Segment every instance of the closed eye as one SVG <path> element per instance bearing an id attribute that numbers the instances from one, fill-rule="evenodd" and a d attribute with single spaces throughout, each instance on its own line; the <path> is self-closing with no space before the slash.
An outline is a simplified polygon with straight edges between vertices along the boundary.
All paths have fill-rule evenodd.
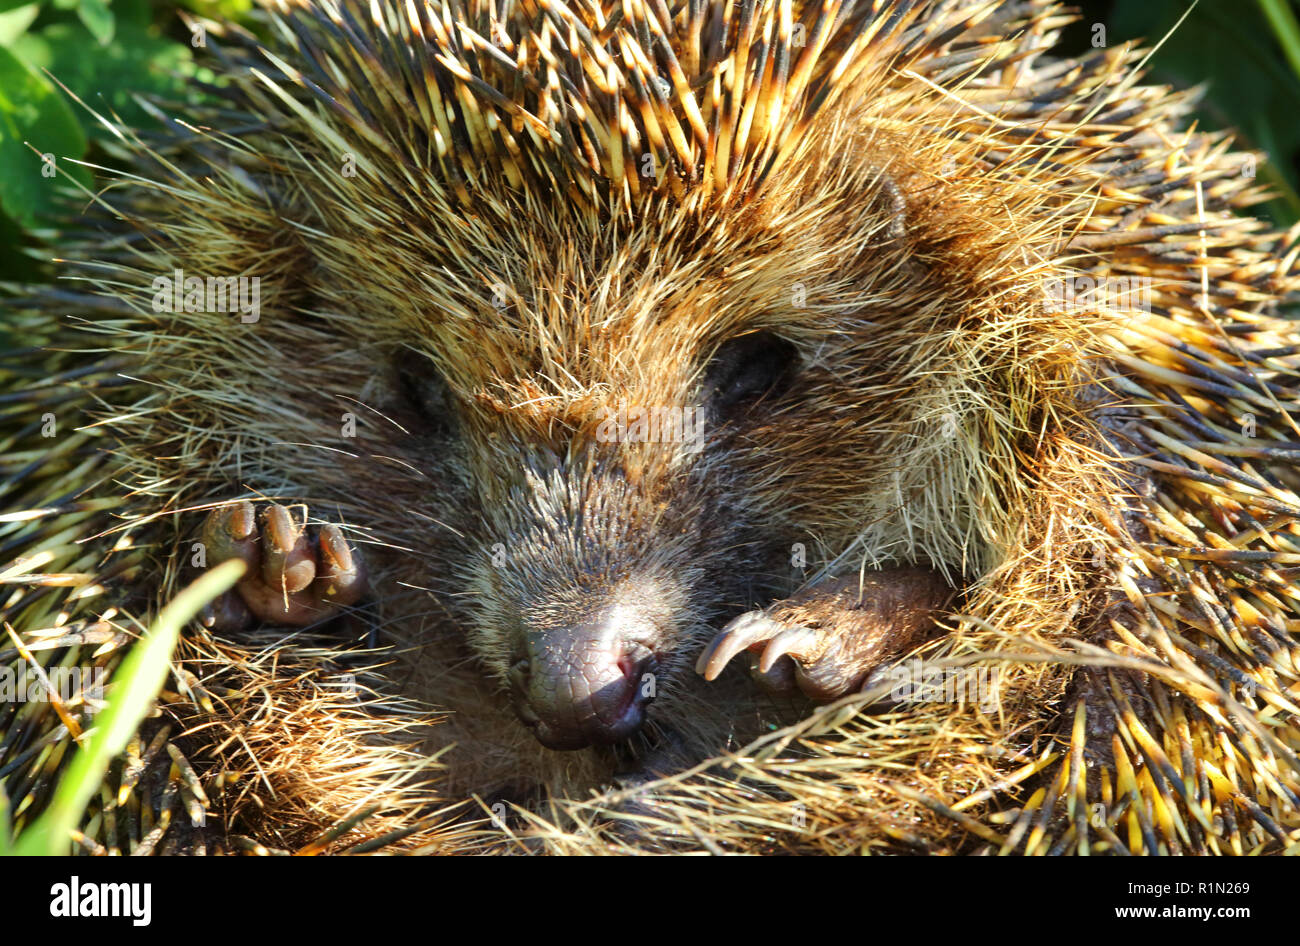
<path id="1" fill-rule="evenodd" d="M 449 434 L 455 427 L 455 410 L 453 398 L 449 387 L 431 358 L 422 352 L 405 349 L 397 356 L 396 365 L 398 386 L 407 404 L 422 422 L 424 433 Z"/>
<path id="2" fill-rule="evenodd" d="M 794 345 L 770 332 L 760 331 L 729 339 L 718 348 L 705 370 L 702 391 L 704 402 L 719 418 L 737 417 L 764 401 L 772 399 L 785 391 L 797 372 L 798 356 Z"/>

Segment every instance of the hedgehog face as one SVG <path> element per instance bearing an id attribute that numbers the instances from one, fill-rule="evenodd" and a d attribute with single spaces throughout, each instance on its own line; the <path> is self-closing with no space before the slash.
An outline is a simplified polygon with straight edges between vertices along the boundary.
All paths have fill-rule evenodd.
<path id="1" fill-rule="evenodd" d="M 683 359 L 648 387 L 609 367 L 607 382 L 578 397 L 553 396 L 550 409 L 469 410 L 461 426 L 479 522 L 469 528 L 483 554 L 471 554 L 469 584 L 478 597 L 470 643 L 492 675 L 505 683 L 518 716 L 547 748 L 568 749 L 620 741 L 640 729 L 651 701 L 672 689 L 711 632 L 709 623 L 750 603 L 765 567 L 763 548 L 773 536 L 762 533 L 733 453 L 753 448 L 752 435 L 778 405 L 796 371 L 795 347 L 768 332 L 756 332 L 726 340 L 699 365 Z M 438 405 L 442 383 L 426 373 L 417 388 Z"/>
<path id="2" fill-rule="evenodd" d="M 437 635 L 461 636 L 540 742 L 558 750 L 623 740 L 641 727 L 654 700 L 673 699 L 700 652 L 726 619 L 781 598 L 861 536 L 875 562 L 965 562 L 977 514 L 960 479 L 978 471 L 971 439 L 962 437 L 956 377 L 980 378 L 960 363 L 953 337 L 938 329 L 952 307 L 909 262 L 894 229 L 898 214 L 872 162 L 852 193 L 823 194 L 777 180 L 765 197 L 717 206 L 663 199 L 632 219 L 520 202 L 505 190 L 466 213 L 436 215 L 390 247 L 384 267 L 365 265 L 366 241 L 349 238 L 317 247 L 294 298 L 311 316 L 280 314 L 237 336 L 195 321 L 215 342 L 194 349 L 240 365 L 264 365 L 245 377 L 250 394 L 234 405 L 220 386 L 209 401 L 195 394 L 215 372 L 202 364 L 187 384 L 188 404 L 212 409 L 188 427 L 230 429 L 229 455 L 213 457 L 211 468 L 227 468 L 234 457 L 249 482 L 275 483 L 291 470 L 307 503 L 324 501 L 370 532 L 391 585 L 375 588 L 394 624 L 409 616 L 407 640 L 421 639 L 427 614 Z M 234 409 L 277 402 L 294 390 L 292 429 Z M 360 437 L 339 442 L 338 418 L 359 403 Z M 430 589 L 439 600 L 413 605 L 413 589 Z M 346 221 L 330 219 L 319 227 L 344 232 Z M 803 553 L 809 573 L 791 568 Z"/>
<path id="3" fill-rule="evenodd" d="M 774 200 L 747 203 L 706 226 L 691 212 L 666 210 L 658 221 L 592 225 L 581 215 L 554 221 L 519 208 L 494 220 L 489 210 L 424 235 L 424 251 L 440 268 L 414 258 L 400 271 L 430 275 L 393 299 L 386 321 L 401 324 L 409 363 L 401 374 L 418 448 L 402 459 L 439 486 L 421 490 L 420 534 L 398 535 L 395 546 L 427 547 L 427 523 L 456 521 L 460 552 L 446 555 L 451 604 L 466 602 L 468 644 L 543 745 L 563 749 L 620 741 L 641 727 L 651 700 L 670 697 L 721 621 L 789 593 L 800 579 L 789 566 L 800 542 L 838 553 L 855 535 L 872 502 L 895 516 L 904 492 L 936 488 L 931 470 L 891 465 L 921 435 L 899 404 L 933 413 L 934 352 L 914 339 L 916 276 L 898 263 L 886 234 L 893 217 L 870 174 L 861 196 L 810 215 Z M 882 558 L 942 558 L 889 547 L 881 543 Z M 886 542 L 914 541 L 928 531 L 893 529 Z M 962 529 L 964 512 L 947 501 L 943 521 Z M 944 440 L 924 430 L 937 460 L 946 464 Z"/>
<path id="4" fill-rule="evenodd" d="M 992 491 L 981 480 L 983 445 L 962 433 L 966 413 L 990 399 L 977 389 L 989 374 L 965 286 L 1000 287 L 981 273 L 931 278 L 914 259 L 924 236 L 905 227 L 904 171 L 920 179 L 907 192 L 912 200 L 939 203 L 930 178 L 867 132 L 833 117 L 803 127 L 798 156 L 736 170 L 745 180 L 721 192 L 703 171 L 676 191 L 669 181 L 627 203 L 613 180 L 593 189 L 594 203 L 569 200 L 550 182 L 483 173 L 457 191 L 438 173 L 415 179 L 396 207 L 386 182 L 367 172 L 301 210 L 314 232 L 334 234 L 287 255 L 284 298 L 267 295 L 268 316 L 256 333 L 199 349 L 257 366 L 271 349 L 290 363 L 249 379 L 267 388 L 249 404 L 276 403 L 283 389 L 316 391 L 326 362 L 332 389 L 292 438 L 267 426 L 263 456 L 232 436 L 242 473 L 268 484 L 287 469 L 404 555 L 400 586 L 435 590 L 438 604 L 543 743 L 560 749 L 621 740 L 640 727 L 651 699 L 670 696 L 721 620 L 786 595 L 808 575 L 792 572 L 791 558 L 835 557 L 859 539 L 873 563 L 969 563 L 980 558 Z M 310 451 L 336 438 L 339 397 L 371 405 L 368 392 L 399 350 L 413 359 L 396 385 L 406 406 L 394 428 L 376 420 L 361 449 Z M 234 427 L 229 396 L 217 390 L 221 423 Z"/>

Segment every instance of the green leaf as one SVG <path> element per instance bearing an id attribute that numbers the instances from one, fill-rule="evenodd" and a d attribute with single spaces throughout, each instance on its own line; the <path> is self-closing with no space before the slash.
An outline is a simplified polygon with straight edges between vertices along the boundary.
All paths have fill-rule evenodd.
<path id="1" fill-rule="evenodd" d="M 1239 130 L 1236 148 L 1259 148 L 1268 152 L 1269 160 L 1259 168 L 1260 182 L 1269 184 L 1280 197 L 1266 207 L 1277 223 L 1289 225 L 1300 211 L 1296 158 L 1300 151 L 1300 124 L 1294 118 L 1300 110 L 1300 79 L 1288 66 L 1289 24 L 1278 3 L 1234 4 L 1200 2 L 1151 59 L 1152 81 L 1182 87 L 1204 84 L 1207 91 L 1197 110 L 1201 127 Z M 1187 0 L 1150 0 L 1144 3 L 1114 4 L 1107 16 L 1111 44 L 1145 36 L 1148 47 L 1161 39 L 1187 10 Z M 1265 15 L 1265 11 L 1280 15 L 1273 23 Z"/>
<path id="2" fill-rule="evenodd" d="M 40 266 L 29 257 L 30 250 L 25 251 L 22 241 L 23 230 L 19 224 L 7 215 L 0 211 L 0 281 L 36 281 Z M 4 327 L 0 325 L 0 349 L 7 343 L 22 344 L 20 340 L 7 336 Z"/>
<path id="3" fill-rule="evenodd" d="M 7 46 L 23 34 L 39 14 L 40 4 L 26 0 L 17 4 L 5 3 L 5 0 L 0 0 L 0 46 Z"/>
<path id="4" fill-rule="evenodd" d="M 254 6 L 254 0 L 181 0 L 179 6 L 193 11 L 209 18 L 221 20 L 225 19 L 238 20 L 243 18 Z"/>
<path id="5" fill-rule="evenodd" d="M 134 101 L 134 95 L 188 101 L 197 95 L 185 80 L 194 71 L 190 49 L 185 44 L 156 35 L 125 16 L 117 18 L 114 42 L 86 53 L 92 38 L 84 27 L 76 23 L 55 23 L 38 32 L 25 34 L 13 45 L 13 52 L 34 69 L 46 69 L 89 107 L 111 120 L 113 112 L 130 126 L 153 126 L 157 122 Z M 81 106 L 75 106 L 75 112 L 92 138 L 107 138 L 111 134 Z"/>
<path id="6" fill-rule="evenodd" d="M 101 46 L 106 46 L 112 39 L 114 32 L 114 15 L 109 9 L 106 0 L 81 0 L 77 10 L 79 17 Z"/>
<path id="7" fill-rule="evenodd" d="M 246 568 L 243 563 L 235 559 L 217 566 L 191 584 L 165 607 L 146 636 L 136 643 L 113 675 L 112 692 L 104 709 L 96 716 L 95 725 L 61 777 L 49 808 L 21 834 L 11 852 L 20 855 L 68 855 L 72 833 L 81 821 L 90 798 L 98 791 L 111 761 L 123 752 L 128 742 L 151 709 L 169 671 L 171 657 L 183 626 L 208 602 L 234 585 Z"/>
<path id="8" fill-rule="evenodd" d="M 145 29 L 152 21 L 152 12 L 148 0 L 112 0 L 112 8 L 118 24 L 131 24 Z M 168 7 L 166 21 L 170 21 L 176 14 Z"/>
<path id="9" fill-rule="evenodd" d="M 63 170 L 72 171 L 74 167 L 63 159 L 83 157 L 87 144 L 86 136 L 65 101 L 51 86 L 5 49 L 0 48 L 0 206 L 10 216 L 30 228 L 40 216 L 53 212 L 56 206 L 58 177 L 53 170 L 61 165 Z M 55 164 L 41 158 L 46 154 L 53 156 Z"/>

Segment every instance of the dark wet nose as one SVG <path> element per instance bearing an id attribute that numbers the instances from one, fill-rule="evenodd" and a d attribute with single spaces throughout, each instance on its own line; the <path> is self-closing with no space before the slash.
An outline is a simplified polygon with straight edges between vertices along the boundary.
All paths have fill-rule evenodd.
<path id="1" fill-rule="evenodd" d="M 656 663 L 652 649 L 643 641 L 644 627 L 624 609 L 614 609 L 590 620 L 562 628 L 527 633 L 526 652 L 520 655 L 508 674 L 517 713 L 542 744 L 553 749 L 574 749 L 622 741 L 638 729 L 644 721 L 645 705 L 654 691 L 653 679 Z"/>

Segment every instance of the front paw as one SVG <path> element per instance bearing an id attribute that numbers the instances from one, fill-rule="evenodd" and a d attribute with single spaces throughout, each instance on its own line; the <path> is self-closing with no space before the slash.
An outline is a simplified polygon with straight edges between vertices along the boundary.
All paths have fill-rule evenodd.
<path id="1" fill-rule="evenodd" d="M 827 702 L 859 689 L 873 669 L 922 642 L 934 629 L 936 615 L 950 603 L 954 592 L 937 572 L 921 568 L 903 568 L 876 572 L 823 582 L 761 611 L 748 612 L 730 622 L 703 651 L 695 668 L 708 680 L 714 680 L 734 657 L 745 651 L 752 655 L 752 671 L 761 684 L 776 692 L 800 691 L 813 700 Z"/>
<path id="2" fill-rule="evenodd" d="M 295 521 L 286 507 L 268 503 L 257 516 L 253 503 L 245 501 L 214 509 L 205 521 L 202 537 L 211 566 L 238 557 L 249 569 L 235 588 L 210 604 L 200 617 L 203 625 L 221 632 L 239 631 L 257 622 L 273 625 L 304 626 L 328 619 L 360 600 L 368 590 L 365 571 L 359 554 L 349 546 L 338 527 L 328 523 L 310 531 Z"/>

